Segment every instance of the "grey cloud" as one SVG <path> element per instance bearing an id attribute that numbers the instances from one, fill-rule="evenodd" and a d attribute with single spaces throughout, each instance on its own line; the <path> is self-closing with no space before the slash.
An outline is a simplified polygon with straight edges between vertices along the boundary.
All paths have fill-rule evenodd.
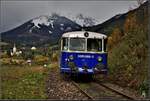
<path id="1" fill-rule="evenodd" d="M 70 15 L 74 16 L 80 13 L 81 13 L 86 16 L 89 16 L 94 18 L 100 23 L 119 13 L 126 13 L 131 5 L 132 7 L 137 4 L 136 1 L 1 1 L 1 11 L 0 9 L 1 17 L 0 21 L 1 23 L 0 28 L 0 32 L 6 31 L 14 28 L 18 26 L 31 19 L 41 15 L 49 15 L 53 12 L 56 12 L 66 16 L 70 16 Z"/>

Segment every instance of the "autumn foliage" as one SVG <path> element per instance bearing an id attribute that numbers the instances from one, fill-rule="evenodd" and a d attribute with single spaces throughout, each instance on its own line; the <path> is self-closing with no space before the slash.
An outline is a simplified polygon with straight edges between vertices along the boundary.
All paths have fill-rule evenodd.
<path id="1" fill-rule="evenodd" d="M 120 85 L 123 86 L 129 87 L 133 89 L 139 90 L 145 88 L 147 88 L 145 82 L 147 80 L 148 68 L 148 16 L 147 9 L 146 7 L 142 7 L 138 9 L 133 11 L 129 11 L 124 22 L 123 27 L 115 27 L 112 32 L 108 38 L 108 66 L 110 70 L 110 74 L 112 79 L 113 80 Z M 147 89 L 146 92 L 148 91 Z"/>
<path id="2" fill-rule="evenodd" d="M 116 45 L 121 39 L 123 35 L 123 34 L 120 30 L 119 28 L 114 28 L 114 29 L 112 33 L 108 38 L 108 50 L 110 50 L 114 45 L 115 47 L 115 43 Z"/>

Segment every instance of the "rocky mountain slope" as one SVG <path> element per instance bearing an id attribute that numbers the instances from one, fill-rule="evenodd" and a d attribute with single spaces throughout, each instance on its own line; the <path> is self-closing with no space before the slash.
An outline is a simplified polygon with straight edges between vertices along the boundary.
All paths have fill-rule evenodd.
<path id="1" fill-rule="evenodd" d="M 31 20 L 16 28 L 6 32 L 2 33 L 1 34 L 1 38 L 2 42 L 13 43 L 14 43 L 26 46 L 30 45 L 41 46 L 39 45 L 50 44 L 56 44 L 59 40 L 62 34 L 62 33 L 72 31 L 81 30 L 81 26 L 67 18 L 63 16 L 60 16 L 55 14 L 51 16 L 45 16 L 45 15 L 37 17 Z"/>

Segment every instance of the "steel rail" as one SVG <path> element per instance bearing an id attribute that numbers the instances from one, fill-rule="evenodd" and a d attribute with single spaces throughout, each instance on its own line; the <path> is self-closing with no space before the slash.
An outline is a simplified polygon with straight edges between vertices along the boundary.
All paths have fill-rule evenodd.
<path id="1" fill-rule="evenodd" d="M 72 83 L 78 90 L 82 92 L 82 94 L 83 94 L 87 97 L 89 98 L 87 99 L 94 100 L 94 98 L 87 93 L 79 87 L 79 86 L 76 82 L 72 81 Z"/>
<path id="2" fill-rule="evenodd" d="M 106 85 L 100 81 L 96 80 L 94 80 L 93 83 L 95 83 L 102 87 L 103 87 L 111 91 L 116 93 L 117 94 L 122 96 L 130 100 L 137 100 L 139 99 L 131 95 L 127 94 L 124 93 L 114 88 L 107 85 Z M 71 83 L 83 94 L 87 97 L 89 98 L 87 99 L 94 100 L 94 97 L 93 97 L 83 90 L 75 81 L 71 80 Z"/>
<path id="3" fill-rule="evenodd" d="M 106 88 L 110 90 L 111 90 L 111 91 L 123 96 L 124 97 L 130 100 L 136 100 L 138 99 L 130 95 L 124 93 L 118 90 L 117 90 L 114 88 L 104 84 L 104 83 L 99 82 L 101 81 L 95 81 L 96 84 L 97 82 L 97 84 Z"/>

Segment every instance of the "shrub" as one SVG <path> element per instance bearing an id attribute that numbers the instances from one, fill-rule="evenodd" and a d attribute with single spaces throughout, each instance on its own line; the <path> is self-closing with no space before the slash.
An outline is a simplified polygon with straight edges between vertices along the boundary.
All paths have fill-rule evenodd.
<path id="1" fill-rule="evenodd" d="M 2 65 L 24 65 L 25 63 L 26 62 L 22 59 L 18 59 L 10 58 L 2 58 L 0 61 Z"/>
<path id="2" fill-rule="evenodd" d="M 25 64 L 25 61 L 22 59 L 13 59 L 13 57 L 10 61 L 12 65 L 21 65 Z"/>
<path id="3" fill-rule="evenodd" d="M 2 58 L 8 58 L 9 56 L 6 52 L 5 53 L 1 53 L 0 56 Z"/>
<path id="4" fill-rule="evenodd" d="M 0 63 L 3 65 L 7 65 L 11 64 L 10 59 L 11 58 L 2 58 L 1 60 L 0 58 Z"/>
<path id="5" fill-rule="evenodd" d="M 34 58 L 34 62 L 37 64 L 43 65 L 44 64 L 48 62 L 49 58 L 45 56 L 41 55 L 36 55 Z"/>
<path id="6" fill-rule="evenodd" d="M 147 72 L 148 64 L 148 24 L 147 19 L 148 21 L 148 17 L 147 13 L 144 13 L 143 11 L 139 11 L 142 12 L 146 15 L 145 18 L 142 14 L 142 21 L 139 21 L 140 17 L 141 19 L 141 14 L 138 12 L 129 12 L 125 20 L 123 28 L 123 33 L 118 29 L 119 27 L 114 29 L 111 35 L 109 36 L 108 41 L 109 54 L 108 55 L 108 65 L 110 72 L 110 74 L 114 81 L 121 85 L 128 86 L 133 88 L 137 90 L 140 85 L 140 89 L 146 89 L 146 88 L 145 84 L 141 84 L 143 81 L 147 76 L 148 70 Z M 139 16 L 136 15 L 138 14 Z"/>
<path id="7" fill-rule="evenodd" d="M 58 61 L 58 56 L 59 56 L 58 52 L 54 52 L 56 53 L 53 53 L 51 57 L 51 61 L 56 61 L 54 62 Z"/>

